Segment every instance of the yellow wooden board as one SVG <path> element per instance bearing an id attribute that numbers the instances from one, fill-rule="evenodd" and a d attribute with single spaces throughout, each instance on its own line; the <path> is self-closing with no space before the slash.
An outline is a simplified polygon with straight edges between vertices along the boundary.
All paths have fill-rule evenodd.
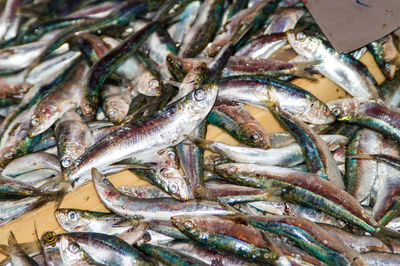
<path id="1" fill-rule="evenodd" d="M 39 236 L 46 231 L 54 231 L 58 233 L 64 232 L 57 222 L 54 215 L 55 203 L 48 203 L 40 208 L 24 215 L 9 223 L 0 227 L 0 244 L 6 244 L 11 229 L 16 236 L 19 243 L 26 242 L 35 241 L 34 226 L 34 222 L 37 225 Z M 89 183 L 66 195 L 59 208 L 72 208 L 87 209 L 97 211 L 108 211 L 99 200 L 92 183 Z M 309 91 L 321 100 L 325 102 L 338 98 L 349 97 L 341 88 L 326 78 L 317 75 L 318 81 L 314 82 L 304 79 L 296 79 L 293 83 Z M 268 133 L 278 132 L 283 130 L 278 123 L 273 117 L 271 113 L 265 111 L 251 106 L 247 106 L 248 110 L 261 124 Z M 127 170 L 110 176 L 110 179 L 115 186 L 139 186 L 148 184 Z M 231 144 L 238 143 L 231 137 L 218 128 L 210 125 L 208 128 L 207 139 L 210 139 Z M 362 57 L 361 61 L 368 66 L 368 68 L 380 84 L 384 80 L 384 76 L 379 69 L 371 55 L 368 53 Z M 6 258 L 0 254 L 0 260 Z"/>

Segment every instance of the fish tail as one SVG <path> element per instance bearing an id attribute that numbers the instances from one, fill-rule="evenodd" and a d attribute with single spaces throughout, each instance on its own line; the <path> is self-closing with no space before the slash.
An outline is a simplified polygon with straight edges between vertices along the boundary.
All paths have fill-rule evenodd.
<path id="1" fill-rule="evenodd" d="M 10 247 L 6 245 L 2 244 L 0 244 L 0 253 L 5 254 L 3 255 L 9 256 L 10 254 Z"/>
<path id="2" fill-rule="evenodd" d="M 312 66 L 315 65 L 315 61 L 309 61 L 305 62 L 300 62 L 296 63 L 296 66 L 295 75 L 300 77 L 305 78 L 312 81 L 316 81 L 318 80 L 314 77 L 313 76 L 312 70 Z"/>
<path id="3" fill-rule="evenodd" d="M 14 234 L 11 230 L 8 238 L 8 245 L 10 246 L 14 246 L 18 245 L 18 243 Z"/>
<path id="4" fill-rule="evenodd" d="M 400 240 L 400 232 L 393 230 L 384 226 L 380 225 L 377 231 L 371 234 L 380 240 L 383 243 L 393 252 L 391 242 L 390 240 L 393 239 Z"/>

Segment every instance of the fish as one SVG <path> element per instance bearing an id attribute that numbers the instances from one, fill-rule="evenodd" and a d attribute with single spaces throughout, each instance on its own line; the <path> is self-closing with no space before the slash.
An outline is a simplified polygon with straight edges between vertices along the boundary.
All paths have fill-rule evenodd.
<path id="1" fill-rule="evenodd" d="M 90 256 L 72 239 L 66 235 L 64 235 L 60 237 L 60 251 L 61 257 L 63 264 L 68 265 L 96 265 L 96 264 Z"/>
<path id="2" fill-rule="evenodd" d="M 399 124 L 397 120 L 398 114 L 400 112 L 398 108 L 390 105 L 380 100 L 372 100 L 356 98 L 347 98 L 345 99 L 339 99 L 328 102 L 328 105 L 339 121 L 363 126 L 380 133 L 392 139 L 397 141 L 400 139 Z"/>
<path id="3" fill-rule="evenodd" d="M 378 163 L 373 160 L 360 160 L 351 158 L 349 155 L 363 153 L 369 153 L 380 152 L 382 144 L 382 137 L 378 134 L 368 129 L 360 129 L 355 134 L 347 149 L 345 183 L 346 181 L 346 190 L 350 193 L 360 202 L 368 206 L 370 201 L 370 192 L 378 174 Z"/>
<path id="4" fill-rule="evenodd" d="M 118 235 L 123 233 L 133 228 L 140 223 L 136 220 L 129 220 L 129 221 L 122 217 L 112 213 L 97 212 L 93 211 L 76 209 L 57 209 L 55 212 L 55 216 L 58 222 L 62 227 L 65 230 L 69 232 L 101 232 L 105 234 L 112 235 Z M 124 222 L 128 222 L 125 225 Z"/>
<path id="5" fill-rule="evenodd" d="M 252 227 L 227 219 L 214 216 L 196 217 L 180 215 L 181 216 L 173 216 L 171 219 L 172 224 L 190 238 L 204 245 L 224 250 L 244 257 L 253 260 L 263 263 L 277 263 L 280 259 L 282 262 L 286 259 L 280 256 L 263 237 L 260 232 Z"/>
<path id="6" fill-rule="evenodd" d="M 308 32 L 297 32 L 293 30 L 289 30 L 287 33 L 287 40 L 296 52 L 310 60 L 322 59 L 321 63 L 315 65 L 314 67 L 322 74 L 340 86 L 354 97 L 370 98 L 375 99 L 379 98 L 379 90 L 376 81 L 368 71 L 365 66 L 348 55 L 340 54 L 335 51 L 322 40 Z"/>
<path id="7" fill-rule="evenodd" d="M 58 155 L 62 168 L 64 169 L 68 167 L 92 145 L 93 141 L 90 130 L 86 124 L 82 120 L 80 116 L 74 111 L 70 110 L 61 117 L 58 121 L 55 127 L 55 134 L 57 142 L 58 151 Z"/>
<path id="8" fill-rule="evenodd" d="M 296 116 L 303 121 L 315 124 L 329 124 L 335 122 L 335 117 L 326 104 L 325 104 L 313 95 L 300 87 L 273 79 L 261 77 L 243 76 L 239 77 L 234 77 L 220 80 L 219 84 L 218 100 L 228 100 L 252 105 L 270 111 L 266 105 L 264 101 L 271 100 L 269 97 L 270 93 L 276 96 L 275 99 L 278 102 L 282 109 Z"/>
<path id="9" fill-rule="evenodd" d="M 280 123 L 283 126 L 288 130 L 301 146 L 303 154 L 305 158 L 307 166 L 310 172 L 320 176 L 323 178 L 328 180 L 340 189 L 344 189 L 344 183 L 337 165 L 328 147 L 319 135 L 314 132 L 303 122 L 288 112 L 284 111 L 276 100 L 275 94 L 271 92 L 271 99 L 266 103 L 274 116 Z"/>
<path id="10" fill-rule="evenodd" d="M 211 214 L 230 215 L 235 213 L 222 204 L 210 201 L 200 201 L 190 200 L 183 202 L 171 198 L 164 198 L 160 203 L 159 199 L 146 199 L 134 198 L 120 192 L 116 189 L 108 179 L 100 174 L 97 169 L 93 168 L 92 172 L 94 185 L 101 200 L 110 210 L 124 217 L 131 218 L 135 217 L 146 220 L 156 219 L 159 220 L 169 220 L 172 216 L 181 214 L 202 215 Z"/>
<path id="11" fill-rule="evenodd" d="M 207 118 L 208 123 L 219 127 L 223 129 L 232 136 L 239 141 L 249 146 L 261 148 L 266 148 L 266 149 L 270 147 L 270 136 L 255 118 L 247 111 L 245 107 L 239 104 L 219 104 L 214 106 Z"/>
<path id="12" fill-rule="evenodd" d="M 139 123 L 135 120 L 122 125 L 117 129 L 92 146 L 71 165 L 63 173 L 64 178 L 70 181 L 73 187 L 80 185 L 89 180 L 80 178 L 81 175 L 95 167 L 103 166 L 117 162 L 127 157 L 138 156 L 136 155 L 154 152 L 167 147 L 175 145 L 182 141 L 185 135 L 190 134 L 203 120 L 210 110 L 217 96 L 217 86 L 211 82 L 211 84 L 191 93 L 186 97 L 164 109 L 161 113 L 150 116 Z M 154 139 L 159 140 L 154 143 Z"/>

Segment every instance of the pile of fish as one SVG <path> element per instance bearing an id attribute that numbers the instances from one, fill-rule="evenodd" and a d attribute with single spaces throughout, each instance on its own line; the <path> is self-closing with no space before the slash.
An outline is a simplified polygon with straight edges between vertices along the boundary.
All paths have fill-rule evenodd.
<path id="1" fill-rule="evenodd" d="M 88 182 L 93 184 L 100 199 L 110 212 L 106 213 L 74 209 L 56 209 L 55 216 L 67 233 L 46 232 L 33 243 L 18 243 L 12 231 L 8 242 L 0 246 L 0 252 L 8 256 L 0 265 L 365 265 L 400 265 L 400 70 L 399 36 L 395 32 L 350 54 L 340 54 L 333 49 L 301 1 L 291 0 L 190 0 L 114 0 L 36 1 L 1 0 L 0 37 L 0 202 L 0 226 L 50 201 L 61 203 L 65 194 Z M 324 103 L 308 91 L 289 83 L 299 77 L 315 80 L 321 74 L 344 89 L 350 97 Z M 288 132 L 269 134 L 244 106 L 252 105 L 271 113 Z M 137 187 L 115 187 L 105 176 L 127 169 L 151 184 Z M 367 50 L 372 54 L 387 79 L 380 86 L 359 59 Z M 240 145 L 231 145 L 205 139 L 208 124 L 217 126 L 237 140 Z"/>

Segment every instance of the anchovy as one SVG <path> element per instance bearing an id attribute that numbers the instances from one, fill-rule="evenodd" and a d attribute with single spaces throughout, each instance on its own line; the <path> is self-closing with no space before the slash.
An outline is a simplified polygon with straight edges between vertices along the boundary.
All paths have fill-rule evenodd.
<path id="1" fill-rule="evenodd" d="M 108 179 L 103 176 L 94 168 L 92 171 L 92 176 L 95 187 L 98 194 L 103 203 L 112 211 L 124 217 L 130 218 L 135 217 L 146 220 L 156 219 L 161 220 L 169 220 L 171 216 L 184 214 L 199 215 L 215 214 L 224 215 L 231 215 L 235 213 L 218 203 L 209 201 L 197 201 L 191 200 L 184 202 L 180 202 L 174 199 L 163 199 L 161 202 L 157 199 L 145 199 L 133 198 L 118 191 L 111 183 Z"/>
<path id="2" fill-rule="evenodd" d="M 294 50 L 299 54 L 310 60 L 321 60 L 321 62 L 314 67 L 322 74 L 336 83 L 344 89 L 351 95 L 355 97 L 374 98 L 379 98 L 378 87 L 376 82 L 365 66 L 348 55 L 338 53 L 328 46 L 320 39 L 316 36 L 312 36 L 304 32 L 287 31 L 287 37 L 289 42 Z"/>
<path id="3" fill-rule="evenodd" d="M 303 121 L 315 124 L 328 124 L 335 121 L 335 117 L 326 105 L 309 92 L 297 86 L 272 79 L 260 77 L 249 77 L 244 76 L 240 77 L 234 77 L 220 80 L 219 85 L 220 89 L 218 93 L 218 100 L 226 100 L 239 102 L 256 106 L 265 110 L 269 110 L 264 101 L 271 100 L 269 97 L 270 93 L 274 94 L 282 109 L 295 115 Z"/>

